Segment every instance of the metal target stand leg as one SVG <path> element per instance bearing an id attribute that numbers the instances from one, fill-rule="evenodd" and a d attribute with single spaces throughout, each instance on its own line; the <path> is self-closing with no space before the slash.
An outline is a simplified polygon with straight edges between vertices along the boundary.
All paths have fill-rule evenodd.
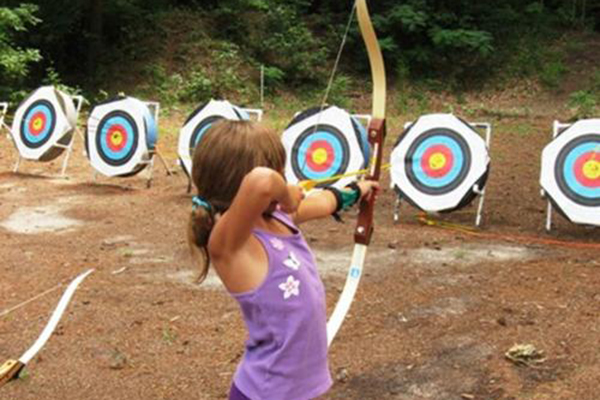
<path id="1" fill-rule="evenodd" d="M 4 102 L 0 102 L 0 129 L 1 131 L 3 127 L 9 128 L 4 124 L 4 119 L 8 109 L 8 103 Z M 8 134 L 6 135 L 10 137 Z"/>
<path id="2" fill-rule="evenodd" d="M 481 223 L 486 190 L 485 187 L 481 189 L 478 184 L 473 187 L 473 191 L 480 196 L 480 198 L 476 215 L 475 224 L 476 227 L 480 227 Z M 477 128 L 484 129 L 486 133 L 485 138 L 486 147 L 489 154 L 490 148 L 492 136 L 492 127 L 490 123 L 471 123 L 471 125 Z"/>
<path id="3" fill-rule="evenodd" d="M 63 178 L 65 177 L 66 171 L 68 164 L 73 148 L 75 140 L 75 136 L 78 135 L 84 140 L 83 136 L 78 127 L 76 122 L 74 129 L 74 134 L 71 139 L 69 144 L 64 146 L 66 148 L 67 152 L 63 161 L 60 177 Z M 76 121 L 78 121 L 81 108 L 83 104 L 84 100 L 83 96 L 79 95 L 73 97 L 73 101 L 76 102 Z M 62 145 L 57 145 L 57 147 L 62 147 Z"/>
<path id="4" fill-rule="evenodd" d="M 158 157 L 165 169 L 168 176 L 172 176 L 172 172 L 168 165 L 166 161 L 159 150 L 157 144 L 154 149 L 150 153 L 150 160 L 147 162 L 149 166 L 148 171 L 146 185 L 149 189 L 152 185 L 155 161 L 153 157 Z M 153 109 L 153 112 L 156 124 L 158 127 L 159 123 L 160 103 L 158 102 L 144 102 L 148 107 Z"/>
<path id="5" fill-rule="evenodd" d="M 393 218 L 395 224 L 399 223 L 400 215 L 401 199 L 399 195 L 397 195 L 396 198 L 394 206 L 394 211 Z"/>

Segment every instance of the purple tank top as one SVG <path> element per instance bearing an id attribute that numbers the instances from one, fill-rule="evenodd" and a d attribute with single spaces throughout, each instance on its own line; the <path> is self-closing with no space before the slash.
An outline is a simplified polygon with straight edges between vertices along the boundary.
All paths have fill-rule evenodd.
<path id="1" fill-rule="evenodd" d="M 326 392 L 332 384 L 327 361 L 326 310 L 324 287 L 316 269 L 314 257 L 301 234 L 285 213 L 277 211 L 272 216 L 295 231 L 290 235 L 280 235 L 258 230 L 252 232 L 263 245 L 268 257 L 268 272 L 264 281 L 253 291 L 231 295 L 239 302 L 249 334 L 243 358 L 234 376 L 234 383 L 241 392 L 252 400 L 305 400 L 317 397 Z"/>

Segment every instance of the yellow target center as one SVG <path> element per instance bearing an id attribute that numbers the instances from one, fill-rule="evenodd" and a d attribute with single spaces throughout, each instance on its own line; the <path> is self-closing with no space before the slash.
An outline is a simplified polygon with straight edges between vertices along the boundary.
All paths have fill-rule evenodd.
<path id="1" fill-rule="evenodd" d="M 33 126 L 36 131 L 41 129 L 43 125 L 43 122 L 41 118 L 35 118 L 33 122 Z"/>
<path id="2" fill-rule="evenodd" d="M 116 144 L 117 146 L 121 144 L 123 140 L 123 135 L 119 132 L 114 132 L 113 134 L 112 132 L 111 140 L 115 146 Z"/>
<path id="3" fill-rule="evenodd" d="M 328 155 L 326 150 L 321 148 L 314 151 L 312 155 L 312 159 L 314 163 L 319 165 L 323 164 L 327 161 Z"/>
<path id="4" fill-rule="evenodd" d="M 591 180 L 595 180 L 600 178 L 600 161 L 595 161 L 597 160 L 593 159 L 586 162 L 583 167 L 583 173 L 586 178 Z"/>
<path id="5" fill-rule="evenodd" d="M 439 170 L 443 168 L 446 164 L 447 161 L 445 155 L 441 153 L 435 153 L 430 157 L 429 161 L 429 165 L 432 170 Z"/>

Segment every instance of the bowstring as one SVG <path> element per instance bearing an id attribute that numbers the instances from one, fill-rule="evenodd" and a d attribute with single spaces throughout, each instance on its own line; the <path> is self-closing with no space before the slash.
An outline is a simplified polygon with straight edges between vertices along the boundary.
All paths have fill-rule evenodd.
<path id="1" fill-rule="evenodd" d="M 325 109 L 334 81 L 342 54 L 347 41 L 357 7 L 357 1 L 354 1 L 352 8 L 341 43 L 337 53 L 333 68 L 329 78 L 328 83 L 319 108 L 318 118 L 311 135 L 315 134 L 319 128 L 321 123 L 323 110 Z M 308 154 L 305 154 L 300 170 L 303 174 L 306 166 Z"/>

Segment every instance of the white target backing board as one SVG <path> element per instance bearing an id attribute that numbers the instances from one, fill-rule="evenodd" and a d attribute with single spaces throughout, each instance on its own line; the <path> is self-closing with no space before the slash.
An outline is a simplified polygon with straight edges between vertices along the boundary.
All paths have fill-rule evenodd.
<path id="1" fill-rule="evenodd" d="M 111 100 L 94 106 L 88 119 L 86 137 L 86 151 L 92 167 L 97 171 L 108 177 L 125 177 L 134 175 L 138 173 L 151 163 L 158 136 L 157 122 L 147 103 L 132 97 L 125 97 Z"/>
<path id="2" fill-rule="evenodd" d="M 249 112 L 255 113 L 259 121 L 262 119 L 262 110 L 249 110 L 241 108 L 227 101 L 211 100 L 211 101 L 197 108 L 188 118 L 184 124 L 180 132 L 178 144 L 178 153 L 180 164 L 187 175 L 191 177 L 192 161 L 193 151 L 198 144 L 202 137 L 215 122 L 222 119 L 235 120 L 250 120 Z"/>
<path id="3" fill-rule="evenodd" d="M 37 161 L 49 161 L 58 157 L 65 149 L 69 148 L 77 122 L 78 111 L 74 103 L 73 98 L 51 86 L 46 86 L 37 89 L 26 98 L 19 106 L 16 111 L 11 130 L 11 136 L 19 154 L 20 158 Z"/>
<path id="4" fill-rule="evenodd" d="M 282 134 L 282 141 L 287 155 L 285 173 L 287 181 L 291 183 L 297 183 L 307 180 L 321 180 L 362 170 L 368 166 L 370 150 L 366 130 L 357 118 L 340 108 L 331 106 L 322 110 L 318 107 L 309 109 L 297 115 Z M 353 175 L 317 185 L 316 188 L 330 186 L 342 188 L 356 179 Z"/>
<path id="5" fill-rule="evenodd" d="M 561 124 L 555 121 L 554 128 L 554 139 L 543 149 L 540 181 L 544 194 L 548 197 L 549 203 L 547 225 L 547 230 L 551 229 L 551 205 L 555 206 L 560 213 L 573 223 L 578 224 L 600 226 L 600 119 L 585 119 L 572 124 Z"/>
<path id="6" fill-rule="evenodd" d="M 391 176 L 392 186 L 397 192 L 400 199 L 404 199 L 419 209 L 430 213 L 454 211 L 468 205 L 477 195 L 483 193 L 489 170 L 490 159 L 488 149 L 492 127 L 488 124 L 469 124 L 451 114 L 428 114 L 420 117 L 416 122 L 409 124 L 395 145 L 391 157 Z M 474 128 L 475 125 L 487 128 L 487 138 L 485 141 Z M 483 195 L 475 224 L 479 226 Z"/>

